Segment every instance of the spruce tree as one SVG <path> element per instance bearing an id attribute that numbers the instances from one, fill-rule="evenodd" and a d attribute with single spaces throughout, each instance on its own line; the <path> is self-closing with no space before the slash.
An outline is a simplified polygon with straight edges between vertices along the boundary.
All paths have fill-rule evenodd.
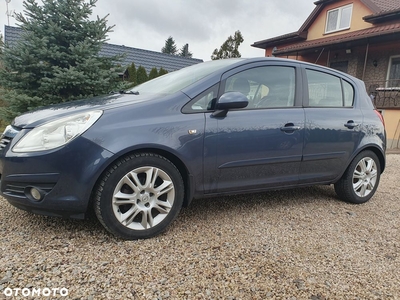
<path id="1" fill-rule="evenodd" d="M 132 62 L 132 63 L 128 68 L 128 72 L 129 76 L 128 80 L 134 84 L 138 83 L 137 82 L 137 73 L 136 68 L 134 62 Z"/>
<path id="2" fill-rule="evenodd" d="M 139 66 L 139 68 L 137 70 L 137 84 L 140 84 L 145 82 L 149 79 L 148 78 L 145 68 L 143 66 Z"/>
<path id="3" fill-rule="evenodd" d="M 155 78 L 158 77 L 158 73 L 157 68 L 153 67 L 155 68 L 152 68 L 149 74 L 149 75 L 148 79 L 150 80 Z"/>
<path id="4" fill-rule="evenodd" d="M 161 67 L 159 70 L 158 75 L 159 76 L 161 76 L 168 73 L 168 71 Z"/>
<path id="5" fill-rule="evenodd" d="M 179 56 L 180 56 L 188 58 L 192 58 L 193 54 L 188 50 L 189 46 L 190 45 L 186 44 L 180 49 Z"/>
<path id="6" fill-rule="evenodd" d="M 173 38 L 171 36 L 165 41 L 165 45 L 161 50 L 161 52 L 164 53 L 175 55 L 177 52 L 177 47 Z"/>
<path id="7" fill-rule="evenodd" d="M 34 0 L 23 1 L 24 13 L 16 14 L 16 18 L 22 31 L 19 41 L 13 45 L 5 45 L 0 62 L 0 85 L 3 89 L 3 98 L 5 105 L 0 112 L 3 118 L 9 119 L 23 112 L 39 106 L 58 103 L 85 97 L 104 94 L 116 88 L 118 84 L 118 78 L 116 65 L 117 57 L 99 57 L 98 54 L 112 27 L 107 25 L 106 17 L 91 20 L 90 17 L 97 0 L 42 0 L 41 6 Z"/>

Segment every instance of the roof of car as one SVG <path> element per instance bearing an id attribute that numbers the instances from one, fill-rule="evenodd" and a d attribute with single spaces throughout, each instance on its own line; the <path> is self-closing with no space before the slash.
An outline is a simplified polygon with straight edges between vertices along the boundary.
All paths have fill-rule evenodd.
<path id="1" fill-rule="evenodd" d="M 250 58 L 245 60 L 249 63 L 260 61 L 269 61 L 273 62 L 273 61 L 295 65 L 302 65 L 306 67 L 310 67 L 314 68 L 331 73 L 333 73 L 339 76 L 350 79 L 353 81 L 357 82 L 362 83 L 363 81 L 347 73 L 342 72 L 338 70 L 325 66 L 297 60 L 293 59 L 284 58 L 276 57 L 261 57 L 259 58 Z"/>

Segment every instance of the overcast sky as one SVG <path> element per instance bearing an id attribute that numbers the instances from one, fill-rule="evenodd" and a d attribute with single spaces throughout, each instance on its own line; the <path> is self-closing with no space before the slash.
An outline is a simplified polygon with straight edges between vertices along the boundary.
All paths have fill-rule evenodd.
<path id="1" fill-rule="evenodd" d="M 110 43 L 155 51 L 160 51 L 169 35 L 173 37 L 179 49 L 187 42 L 194 58 L 198 58 L 208 61 L 214 49 L 220 47 L 225 40 L 237 30 L 240 30 L 244 38 L 239 50 L 243 57 L 249 57 L 264 56 L 264 50 L 249 46 L 254 42 L 292 32 L 297 31 L 315 7 L 313 0 L 163 0 L 98 0 L 93 14 L 102 17 L 108 14 L 108 25 L 115 25 L 113 32 L 109 34 Z M 0 18 L 1 32 L 4 33 L 4 27 L 7 23 L 6 2 L 10 2 L 8 6 L 10 11 L 23 12 L 22 0 L 0 0 Z M 10 25 L 16 25 L 14 18 L 10 17 Z"/>

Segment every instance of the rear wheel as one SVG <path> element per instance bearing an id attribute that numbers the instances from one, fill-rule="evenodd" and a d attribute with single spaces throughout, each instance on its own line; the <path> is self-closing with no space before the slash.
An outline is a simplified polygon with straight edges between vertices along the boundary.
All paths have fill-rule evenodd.
<path id="1" fill-rule="evenodd" d="M 340 180 L 334 185 L 336 192 L 341 199 L 347 202 L 358 204 L 366 202 L 374 195 L 379 184 L 381 171 L 379 159 L 374 152 L 368 150 L 362 152 L 356 156 L 345 172 Z"/>
<path id="2" fill-rule="evenodd" d="M 180 173 L 172 162 L 161 156 L 150 153 L 141 153 L 124 157 L 111 166 L 100 181 L 95 191 L 94 205 L 97 218 L 109 232 L 125 239 L 139 239 L 152 237 L 162 232 L 177 216 L 182 206 L 184 195 L 184 184 Z"/>

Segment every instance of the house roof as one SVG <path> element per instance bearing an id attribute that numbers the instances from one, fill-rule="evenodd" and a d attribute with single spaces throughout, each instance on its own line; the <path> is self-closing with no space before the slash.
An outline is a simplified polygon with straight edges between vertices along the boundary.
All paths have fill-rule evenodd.
<path id="1" fill-rule="evenodd" d="M 332 46 L 336 44 L 342 44 L 348 42 L 353 43 L 364 40 L 368 39 L 377 38 L 381 38 L 385 35 L 395 35 L 400 37 L 400 22 L 394 22 L 390 24 L 379 25 L 372 27 L 356 31 L 350 32 L 344 34 L 333 36 L 323 38 L 294 44 L 277 50 L 273 53 L 278 55 L 295 53 L 301 51 L 327 46 Z"/>
<path id="2" fill-rule="evenodd" d="M 374 14 L 381 14 L 390 11 L 394 11 L 400 9 L 400 2 L 397 0 L 360 0 L 363 4 L 369 8 L 373 13 Z M 335 2 L 338 0 L 320 0 L 313 3 L 316 5 L 326 4 L 329 3 Z"/>
<path id="3" fill-rule="evenodd" d="M 363 3 L 371 9 L 374 13 L 375 14 L 380 14 L 391 11 L 395 11 L 400 9 L 400 2 L 397 0 L 362 0 Z"/>
<path id="4" fill-rule="evenodd" d="M 134 62 L 136 67 L 142 65 L 146 70 L 148 74 L 153 67 L 159 68 L 161 67 L 170 72 L 189 66 L 202 62 L 204 61 L 200 59 L 189 58 L 152 51 L 119 45 L 105 43 L 99 53 L 100 56 L 112 56 L 120 54 L 124 54 L 122 65 L 127 66 Z"/>
<path id="5" fill-rule="evenodd" d="M 298 42 L 303 44 L 308 42 L 301 43 L 301 41 L 307 40 L 307 31 L 326 4 L 336 2 L 339 0 L 320 0 L 313 3 L 317 5 L 298 31 L 291 33 L 255 42 L 251 46 L 264 49 L 288 43 L 289 42 Z M 400 19 L 400 0 L 359 0 L 373 12 L 372 14 L 364 17 L 364 21 L 376 24 L 383 22 L 391 21 L 395 19 Z M 382 34 L 386 34 L 384 27 L 380 29 Z M 364 36 L 353 36 L 353 38 L 364 38 Z M 359 34 L 364 34 L 363 30 L 359 30 Z M 323 38 L 322 40 L 328 40 L 331 38 Z M 391 29 L 387 29 L 389 34 Z M 281 51 L 275 52 L 280 53 Z"/>
<path id="6" fill-rule="evenodd" d="M 307 35 L 305 32 L 305 36 L 300 34 L 302 33 L 298 31 L 299 32 L 294 32 L 287 34 L 268 39 L 267 39 L 253 43 L 251 46 L 264 49 L 268 46 L 269 47 L 278 46 L 282 44 L 285 44 L 289 42 L 294 42 L 304 40 L 306 40 Z"/>
<path id="7" fill-rule="evenodd" d="M 152 68 L 163 68 L 169 72 L 171 72 L 188 66 L 203 62 L 201 59 L 189 58 L 153 51 L 113 44 L 105 43 L 99 53 L 100 56 L 111 56 L 124 54 L 122 65 L 127 66 L 134 62 L 136 66 L 143 66 L 146 70 L 149 73 Z M 4 35 L 5 43 L 11 46 L 19 40 L 22 32 L 22 28 L 5 25 Z"/>

